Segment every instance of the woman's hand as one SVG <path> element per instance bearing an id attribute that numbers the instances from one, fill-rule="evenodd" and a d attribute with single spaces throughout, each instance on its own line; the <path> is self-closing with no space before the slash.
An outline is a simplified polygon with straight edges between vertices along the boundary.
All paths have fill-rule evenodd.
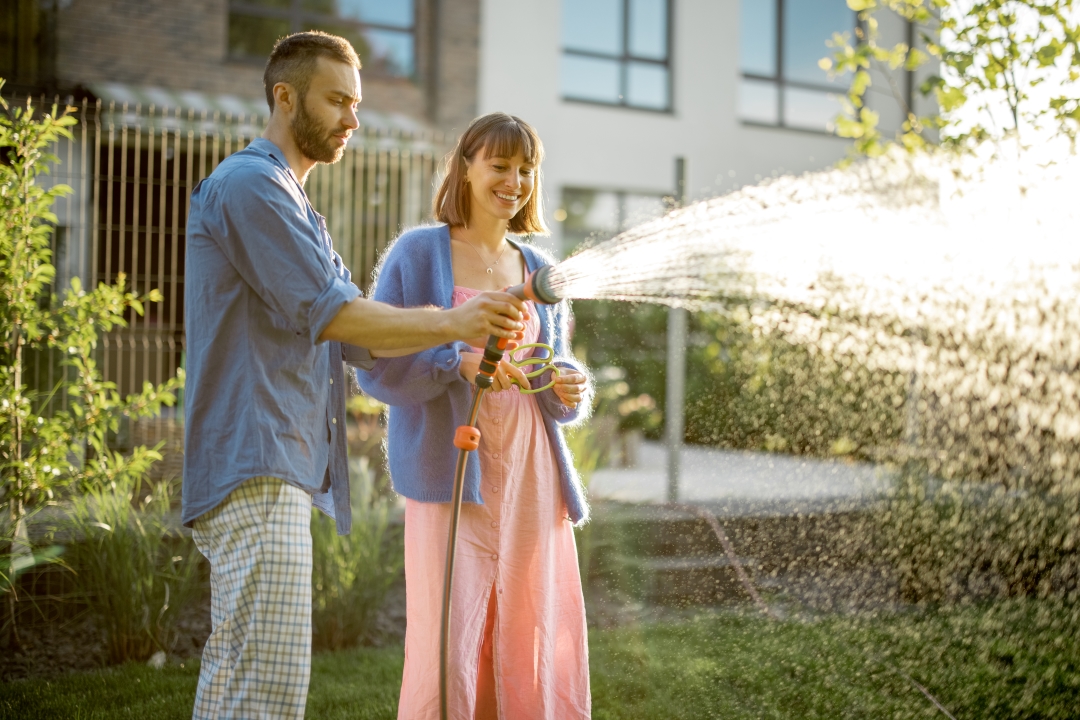
<path id="1" fill-rule="evenodd" d="M 497 368 L 490 391 L 499 392 L 515 386 L 515 381 L 519 382 L 521 387 L 529 388 L 529 383 L 524 372 L 519 368 L 511 364 L 504 358 Z M 469 382 L 474 383 L 479 370 L 480 361 L 483 357 L 482 353 L 462 352 L 459 371 L 463 378 Z"/>
<path id="2" fill-rule="evenodd" d="M 587 379 L 585 375 L 574 371 L 565 371 L 555 379 L 552 390 L 564 405 L 571 408 L 576 408 L 583 398 L 587 388 Z"/>

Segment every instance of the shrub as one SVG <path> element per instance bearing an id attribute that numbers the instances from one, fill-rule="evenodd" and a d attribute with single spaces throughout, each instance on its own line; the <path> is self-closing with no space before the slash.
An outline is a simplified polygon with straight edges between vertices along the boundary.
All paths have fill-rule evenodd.
<path id="1" fill-rule="evenodd" d="M 116 284 L 85 288 L 77 276 L 58 298 L 50 242 L 56 219 L 50 208 L 55 199 L 71 192 L 65 185 L 46 188 L 39 178 L 56 159 L 48 150 L 61 137 L 68 137 L 76 119 L 54 105 L 47 113 L 28 102 L 12 107 L 0 97 L 0 355 L 0 496 L 6 521 L 0 529 L 0 588 L 6 592 L 8 604 L 7 630 L 15 631 L 15 575 L 38 562 L 55 558 L 56 548 L 40 550 L 31 546 L 26 519 L 58 496 L 65 487 L 97 489 L 138 487 L 137 481 L 160 456 L 154 448 L 138 447 L 126 455 L 110 450 L 106 440 L 125 416 L 131 419 L 155 415 L 163 404 L 172 405 L 182 376 L 157 387 L 145 382 L 142 392 L 121 399 L 114 384 L 104 379 L 97 364 L 99 334 L 126 325 L 130 319 L 143 313 L 144 303 L 162 299 L 158 290 L 142 295 L 125 291 L 125 278 L 119 274 Z M 55 387 L 39 388 L 27 383 L 26 370 L 34 356 L 62 357 L 63 374 Z M 56 409 L 54 400 L 66 395 L 67 409 Z"/>
<path id="2" fill-rule="evenodd" d="M 171 652 L 176 639 L 176 625 L 179 609 L 194 599 L 199 590 L 199 555 L 191 539 L 177 531 L 170 521 L 171 487 L 164 482 L 149 488 L 137 480 L 124 477 L 104 488 L 92 488 L 72 500 L 70 519 L 63 527 L 70 539 L 65 559 L 73 571 L 77 596 L 86 600 L 98 627 L 104 629 L 109 662 L 115 664 L 130 660 L 145 660 L 157 650 Z"/>
<path id="3" fill-rule="evenodd" d="M 400 578 L 404 567 L 403 537 L 400 525 L 392 522 L 392 500 L 377 496 L 374 490 L 374 479 L 365 456 L 349 462 L 353 518 L 353 526 L 350 535 L 339 536 L 333 521 L 314 510 L 311 529 L 313 544 L 313 644 L 318 649 L 339 649 L 375 639 L 375 618 L 393 584 Z"/>

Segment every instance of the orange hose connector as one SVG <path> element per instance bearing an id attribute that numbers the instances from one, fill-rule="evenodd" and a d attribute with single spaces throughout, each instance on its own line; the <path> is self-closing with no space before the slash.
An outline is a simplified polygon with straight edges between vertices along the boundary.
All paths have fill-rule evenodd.
<path id="1" fill-rule="evenodd" d="M 464 424 L 456 429 L 454 440 L 454 446 L 461 450 L 470 451 L 474 451 L 478 449 L 481 435 L 478 429 Z"/>

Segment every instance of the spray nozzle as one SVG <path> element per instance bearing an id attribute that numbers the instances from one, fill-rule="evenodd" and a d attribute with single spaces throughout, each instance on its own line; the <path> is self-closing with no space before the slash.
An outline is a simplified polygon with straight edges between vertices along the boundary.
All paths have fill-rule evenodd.
<path id="1" fill-rule="evenodd" d="M 522 299 L 529 299 L 536 303 L 549 305 L 558 303 L 562 298 L 552 287 L 554 266 L 545 264 L 530 274 L 522 284 L 508 288 L 506 292 Z"/>

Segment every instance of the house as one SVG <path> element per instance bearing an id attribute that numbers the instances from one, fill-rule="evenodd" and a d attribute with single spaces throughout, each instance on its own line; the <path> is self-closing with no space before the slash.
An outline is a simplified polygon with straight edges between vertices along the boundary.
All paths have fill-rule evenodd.
<path id="1" fill-rule="evenodd" d="M 40 94 L 72 99 L 80 119 L 72 140 L 57 147 L 61 163 L 52 176 L 76 190 L 57 204 L 56 260 L 61 282 L 74 275 L 112 283 L 122 274 L 137 289 L 159 288 L 166 300 L 104 342 L 102 366 L 124 393 L 171 376 L 183 362 L 183 245 L 188 195 L 198 180 L 260 132 L 268 111 L 261 79 L 264 62 L 277 36 L 315 28 L 349 37 L 363 59 L 361 123 L 344 161 L 314 172 L 306 188 L 360 285 L 367 285 L 379 251 L 405 227 L 429 218 L 432 184 L 444 153 L 473 117 L 496 109 L 516 114 L 535 126 L 546 144 L 545 201 L 552 237 L 537 239 L 557 253 L 566 253 L 586 237 L 607 235 L 663 212 L 666 198 L 676 194 L 675 167 L 686 168 L 682 182 L 690 200 L 725 192 L 774 174 L 821 169 L 845 155 L 849 143 L 830 132 L 844 83 L 817 67 L 833 32 L 854 32 L 859 21 L 843 0 L 185 0 L 9 0 L 0 7 L 0 71 L 8 98 Z M 878 72 L 872 104 L 886 128 L 900 126 L 903 106 L 925 113 L 914 90 L 922 79 L 909 72 L 891 84 Z M 896 16 L 883 25 L 884 40 L 914 42 L 910 27 Z"/>

